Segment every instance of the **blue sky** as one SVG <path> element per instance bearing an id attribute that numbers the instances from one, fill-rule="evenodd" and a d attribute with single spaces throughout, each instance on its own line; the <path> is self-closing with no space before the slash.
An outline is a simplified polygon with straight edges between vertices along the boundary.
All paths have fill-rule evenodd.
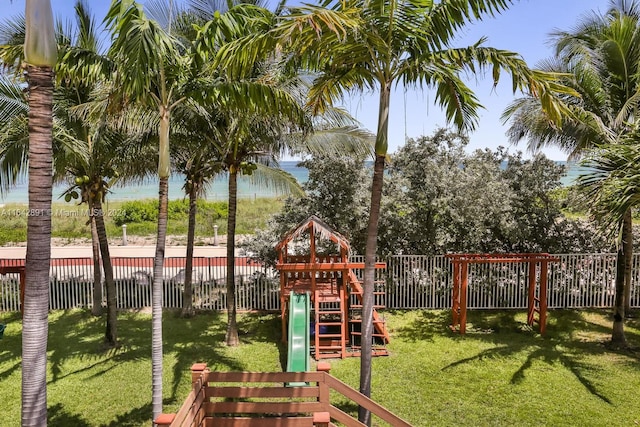
<path id="1" fill-rule="evenodd" d="M 547 45 L 549 33 L 556 29 L 571 30 L 584 14 L 593 11 L 605 12 L 610 0 L 520 0 L 496 18 L 489 18 L 469 26 L 461 32 L 457 45 L 464 46 L 473 43 L 483 36 L 488 38 L 486 45 L 520 53 L 530 66 L 551 55 L 551 48 Z M 398 89 L 394 93 L 391 101 L 389 151 L 393 152 L 404 143 L 405 136 L 412 137 L 431 134 L 438 127 L 447 125 L 444 116 L 434 104 L 434 92 Z M 503 73 L 501 83 L 494 89 L 490 78 L 470 78 L 468 83 L 475 92 L 485 109 L 480 112 L 480 122 L 477 130 L 470 134 L 469 150 L 481 149 L 487 147 L 494 149 L 500 145 L 509 147 L 510 151 L 526 151 L 526 141 L 515 147 L 510 147 L 505 136 L 506 127 L 502 125 L 500 117 L 505 108 L 514 98 L 511 89 L 509 76 Z M 375 132 L 377 122 L 377 94 L 352 95 L 345 102 L 345 107 L 367 128 Z M 69 0 L 51 0 L 55 15 L 69 16 L 72 12 L 74 2 Z M 24 11 L 24 0 L 4 1 L 2 17 L 15 15 Z M 110 2 L 106 0 L 87 0 L 96 17 L 104 16 Z M 544 153 L 553 160 L 566 160 L 566 155 L 556 149 L 545 149 Z"/>

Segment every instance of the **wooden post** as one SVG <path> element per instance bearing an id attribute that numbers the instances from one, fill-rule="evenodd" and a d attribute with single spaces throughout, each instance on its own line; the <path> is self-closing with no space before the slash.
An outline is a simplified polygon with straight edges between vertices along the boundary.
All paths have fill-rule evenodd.
<path id="1" fill-rule="evenodd" d="M 528 268 L 528 314 L 527 323 L 532 326 L 534 322 L 536 291 L 536 275 L 537 263 L 530 260 L 527 262 Z"/>
<path id="2" fill-rule="evenodd" d="M 467 299 L 468 277 L 468 261 L 462 261 L 461 281 L 460 304 L 460 334 L 466 334 L 467 307 Z"/>
<path id="3" fill-rule="evenodd" d="M 329 411 L 330 407 L 330 389 L 325 380 L 321 382 L 318 382 L 319 392 L 318 400 L 322 405 L 322 411 Z M 323 372 L 327 375 L 330 375 L 331 365 L 327 362 L 318 362 L 316 370 L 319 372 Z"/>
<path id="4" fill-rule="evenodd" d="M 313 425 L 316 427 L 329 427 L 330 423 L 330 413 L 328 412 L 317 412 L 313 414 Z"/>
<path id="5" fill-rule="evenodd" d="M 207 364 L 205 363 L 196 363 L 191 366 L 192 375 L 192 384 L 194 384 L 197 380 L 201 378 L 203 374 L 207 369 Z M 206 384 L 207 381 L 203 378 L 203 384 Z"/>
<path id="6" fill-rule="evenodd" d="M 156 427 L 169 427 L 172 423 L 174 420 L 176 416 L 175 414 L 168 414 L 162 413 L 164 414 L 161 414 L 156 418 L 154 422 Z"/>
<path id="7" fill-rule="evenodd" d="M 546 331 L 547 311 L 547 304 L 548 266 L 548 261 L 546 260 L 541 262 L 541 268 L 540 291 L 540 302 L 539 300 L 540 307 L 539 320 L 540 334 L 544 335 Z"/>
<path id="8" fill-rule="evenodd" d="M 460 323 L 459 319 L 460 311 L 459 313 L 460 307 L 460 261 L 454 258 L 452 259 L 454 270 L 453 278 L 452 301 L 452 323 L 451 327 L 453 331 L 458 327 Z"/>

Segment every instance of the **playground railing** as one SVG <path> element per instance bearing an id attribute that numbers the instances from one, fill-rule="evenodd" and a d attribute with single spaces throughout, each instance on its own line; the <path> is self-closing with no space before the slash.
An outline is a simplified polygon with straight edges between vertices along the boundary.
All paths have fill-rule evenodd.
<path id="1" fill-rule="evenodd" d="M 395 427 L 410 427 L 411 425 L 372 400 L 330 375 L 330 366 L 326 363 L 318 363 L 318 372 L 210 372 L 205 364 L 200 363 L 192 365 L 192 390 L 176 414 L 161 414 L 154 422 L 159 427 L 224 426 L 259 425 L 263 427 L 310 426 L 322 427 L 332 425 L 332 421 L 336 421 L 347 427 L 364 426 L 358 420 L 331 403 L 331 395 L 341 395 L 352 403 L 365 408 L 373 415 Z"/>

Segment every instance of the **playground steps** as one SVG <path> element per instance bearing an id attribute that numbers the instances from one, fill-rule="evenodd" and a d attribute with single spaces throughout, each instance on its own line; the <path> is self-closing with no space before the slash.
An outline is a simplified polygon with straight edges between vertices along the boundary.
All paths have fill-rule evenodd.
<path id="1" fill-rule="evenodd" d="M 363 288 L 358 278 L 352 270 L 349 270 L 348 278 L 351 289 L 351 295 L 355 295 L 359 304 L 351 304 L 352 313 L 356 311 L 361 311 L 362 307 L 362 302 Z M 381 336 L 384 345 L 390 341 L 390 337 L 386 326 L 386 322 L 376 310 L 385 307 L 381 305 L 375 305 L 373 311 L 374 337 L 376 333 Z M 350 323 L 355 324 L 361 323 L 361 320 L 358 320 L 353 314 L 350 317 Z M 376 295 L 384 295 L 384 292 L 374 292 L 374 300 Z M 353 336 L 354 332 L 352 329 L 351 333 Z"/>

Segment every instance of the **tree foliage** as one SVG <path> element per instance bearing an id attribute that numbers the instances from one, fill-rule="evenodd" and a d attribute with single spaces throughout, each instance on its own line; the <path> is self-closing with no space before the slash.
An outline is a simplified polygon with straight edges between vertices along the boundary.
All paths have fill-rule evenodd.
<path id="1" fill-rule="evenodd" d="M 586 222 L 565 217 L 563 211 L 565 200 L 557 196 L 566 167 L 541 155 L 526 160 L 520 152 L 512 154 L 502 148 L 492 151 L 488 149 L 467 153 L 468 137 L 445 129 L 438 129 L 432 135 L 411 139 L 391 156 L 382 203 L 378 245 L 382 256 L 397 254 L 438 254 L 458 252 L 543 252 L 558 253 L 595 252 L 609 250 L 605 240 L 594 233 Z M 242 246 L 261 260 L 273 263 L 275 259 L 273 247 L 289 229 L 312 214 L 318 216 L 349 239 L 354 252 L 362 254 L 365 246 L 367 213 L 366 209 L 370 164 L 362 160 L 313 157 L 299 164 L 309 170 L 309 180 L 305 183 L 306 197 L 287 199 L 281 212 L 274 216 L 265 230 L 260 230 Z"/>

